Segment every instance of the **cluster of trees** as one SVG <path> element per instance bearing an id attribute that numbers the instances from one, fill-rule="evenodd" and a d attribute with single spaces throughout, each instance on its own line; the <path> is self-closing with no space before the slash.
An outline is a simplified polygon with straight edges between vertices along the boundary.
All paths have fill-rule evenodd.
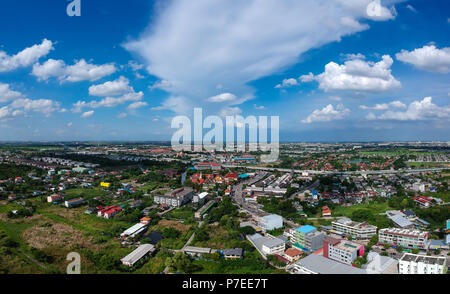
<path id="1" fill-rule="evenodd" d="M 190 257 L 182 252 L 178 252 L 172 257 L 170 257 L 166 258 L 165 265 L 170 268 L 171 271 L 176 272 L 189 274 L 194 272 L 197 271 L 201 270 L 201 267 L 193 263 Z"/>
<path id="2" fill-rule="evenodd" d="M 181 232 L 173 228 L 165 228 L 162 231 L 162 235 L 165 237 L 163 238 L 176 239 L 181 235 Z"/>
<path id="3" fill-rule="evenodd" d="M 237 206 L 233 204 L 231 199 L 229 196 L 225 196 L 222 201 L 218 206 L 211 209 L 206 219 L 207 222 L 210 223 L 218 222 L 223 218 L 221 217 L 227 216 L 236 217 L 238 214 L 238 210 Z"/>

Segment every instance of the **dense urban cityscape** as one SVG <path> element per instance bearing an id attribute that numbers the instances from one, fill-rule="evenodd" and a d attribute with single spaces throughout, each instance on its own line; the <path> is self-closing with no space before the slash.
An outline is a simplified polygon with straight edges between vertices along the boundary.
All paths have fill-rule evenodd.
<path id="1" fill-rule="evenodd" d="M 407 292 L 418 291 L 418 287 L 448 289 L 450 249 L 450 1 L 402 0 L 24 0 L 0 2 L 0 283 L 5 289 L 41 291 L 98 291 L 116 293 L 163 291 L 170 292 L 279 291 L 348 291 Z"/>
<path id="2" fill-rule="evenodd" d="M 74 143 L 6 143 L 0 146 L 0 240 L 1 249 L 0 272 L 5 273 L 65 273 L 67 264 L 66 257 L 71 251 L 81 254 L 82 273 L 222 273 L 418 274 L 447 274 L 450 253 L 450 192 L 448 188 L 450 169 L 450 143 L 282 143 L 279 161 L 268 164 L 260 162 L 261 152 L 174 152 L 168 143 Z"/>

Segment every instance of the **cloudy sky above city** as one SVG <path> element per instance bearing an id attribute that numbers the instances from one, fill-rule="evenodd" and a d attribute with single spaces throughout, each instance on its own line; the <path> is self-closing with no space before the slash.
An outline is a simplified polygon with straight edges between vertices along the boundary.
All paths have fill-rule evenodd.
<path id="1" fill-rule="evenodd" d="M 82 17 L 69 17 L 66 13 L 67 0 L 22 1 L 2 1 L 0 7 L 0 141 L 11 140 L 169 140 L 175 130 L 170 128 L 172 118 L 177 115 L 192 116 L 194 107 L 202 107 L 205 115 L 280 116 L 280 140 L 285 141 L 361 141 L 450 140 L 450 4 L 446 1 L 410 0 L 383 0 L 376 15 L 366 12 L 371 0 L 195 0 L 148 1 L 144 0 L 112 1 L 102 0 L 90 1 L 82 0 Z"/>

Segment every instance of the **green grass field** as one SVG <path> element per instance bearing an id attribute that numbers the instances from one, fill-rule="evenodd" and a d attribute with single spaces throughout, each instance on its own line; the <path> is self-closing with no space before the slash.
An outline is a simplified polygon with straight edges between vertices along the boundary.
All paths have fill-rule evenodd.
<path id="1" fill-rule="evenodd" d="M 360 209 L 368 209 L 372 211 L 375 214 L 383 213 L 388 210 L 393 209 L 388 205 L 387 201 L 382 203 L 371 203 L 365 204 L 367 203 L 345 207 L 341 206 L 337 207 L 332 211 L 334 217 L 335 216 L 344 216 L 351 217 L 352 214 L 355 210 Z"/>

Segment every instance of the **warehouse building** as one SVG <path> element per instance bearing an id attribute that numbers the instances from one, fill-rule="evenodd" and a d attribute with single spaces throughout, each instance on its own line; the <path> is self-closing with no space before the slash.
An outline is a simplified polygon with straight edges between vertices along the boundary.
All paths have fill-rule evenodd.
<path id="1" fill-rule="evenodd" d="M 135 250 L 125 257 L 121 259 L 122 264 L 131 267 L 137 262 L 141 259 L 148 254 L 153 252 L 156 248 L 151 244 L 144 244 L 142 245 L 141 245 Z"/>

